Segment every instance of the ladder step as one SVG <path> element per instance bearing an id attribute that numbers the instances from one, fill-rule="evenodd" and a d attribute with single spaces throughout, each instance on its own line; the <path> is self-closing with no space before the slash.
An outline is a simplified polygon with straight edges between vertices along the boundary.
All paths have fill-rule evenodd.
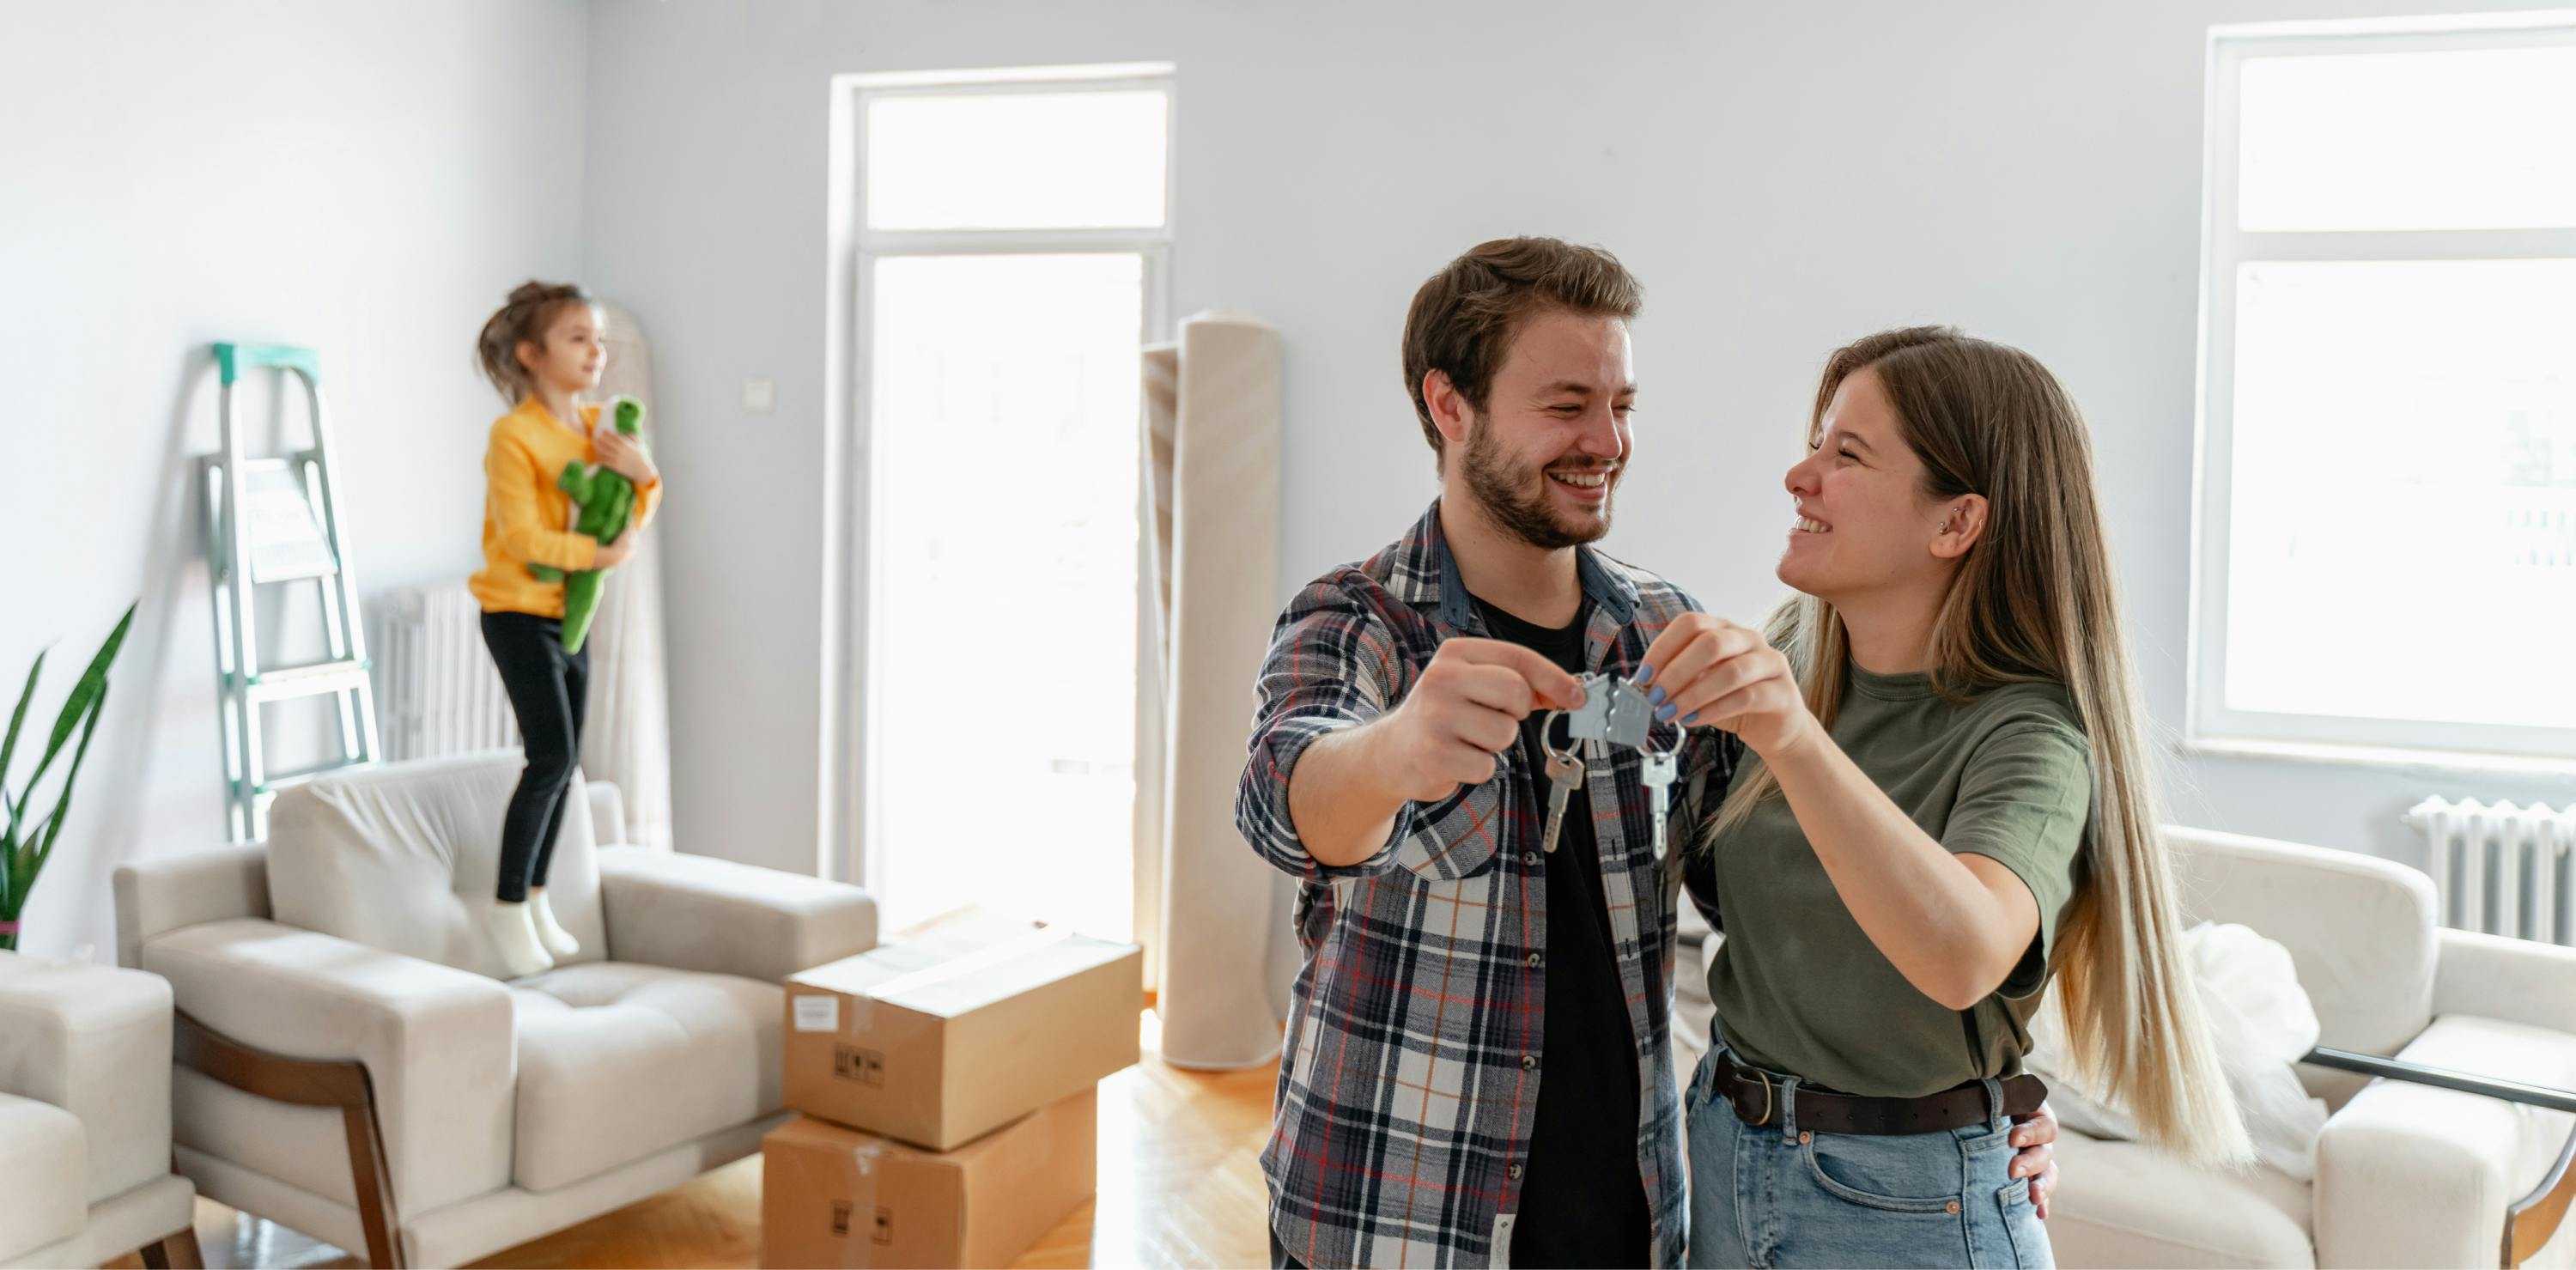
<path id="1" fill-rule="evenodd" d="M 263 564 L 255 561 L 252 581 L 254 585 L 268 585 L 309 580 L 334 576 L 339 572 L 337 559 L 304 557 L 285 564 Z"/>
<path id="2" fill-rule="evenodd" d="M 271 795 L 283 789 L 302 784 L 318 777 L 344 771 L 371 769 L 377 765 L 373 760 L 356 761 L 335 761 L 288 772 L 270 774 L 264 782 L 255 787 L 252 793 L 262 796 Z"/>
<path id="3" fill-rule="evenodd" d="M 294 699 L 370 687 L 368 672 L 371 663 L 364 659 L 342 659 L 262 672 L 249 677 L 244 687 L 248 699 L 254 703 Z"/>

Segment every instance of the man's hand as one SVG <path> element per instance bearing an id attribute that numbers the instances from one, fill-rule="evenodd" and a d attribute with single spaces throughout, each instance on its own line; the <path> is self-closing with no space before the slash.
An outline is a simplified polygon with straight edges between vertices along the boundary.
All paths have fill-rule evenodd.
<path id="1" fill-rule="evenodd" d="M 2019 1149 L 2009 1169 L 2010 1178 L 2033 1178 L 2032 1199 L 2036 1215 L 2044 1221 L 2049 1215 L 2048 1198 L 2058 1181 L 2059 1170 L 2053 1159 L 2053 1142 L 2058 1138 L 2058 1121 L 2044 1103 L 2037 1111 L 2016 1117 L 2009 1141 Z"/>
<path id="2" fill-rule="evenodd" d="M 1582 689 L 1573 676 L 1531 649 L 1504 641 L 1459 637 L 1443 642 L 1404 700 L 1382 720 L 1374 742 L 1390 791 L 1409 801 L 1427 802 L 1449 797 L 1459 786 L 1481 784 L 1495 775 L 1496 757 L 1516 742 L 1520 723 L 1536 710 L 1581 705 Z"/>

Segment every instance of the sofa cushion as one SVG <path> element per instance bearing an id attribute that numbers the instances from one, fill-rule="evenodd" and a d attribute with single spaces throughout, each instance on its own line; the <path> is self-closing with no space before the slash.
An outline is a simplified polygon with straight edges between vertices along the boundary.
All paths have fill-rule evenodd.
<path id="1" fill-rule="evenodd" d="M 2167 837 L 2177 857 L 2179 900 L 2192 919 L 2244 925 L 2287 947 L 2319 1021 L 2320 1045 L 2386 1056 L 2412 1040 L 2430 1022 L 2437 951 L 2435 890 L 2429 877 L 2403 865 L 2353 852 L 2201 830 L 2168 828 Z"/>
<path id="2" fill-rule="evenodd" d="M 2055 1150 L 2062 1171 L 2046 1225 L 2058 1265 L 2095 1267 L 2313 1267 L 2311 1188 L 2265 1165 L 2234 1173 L 2201 1169 L 2133 1142 L 2100 1140 L 2063 1130 Z"/>
<path id="3" fill-rule="evenodd" d="M 549 1191 L 695 1138 L 755 1119 L 781 1107 L 783 991 L 776 983 L 622 962 L 570 966 L 519 981 L 513 987 L 518 1033 L 515 1181 L 531 1191 Z"/>
<path id="4" fill-rule="evenodd" d="M 500 979 L 507 973 L 481 918 L 496 896 L 502 820 L 525 760 L 513 750 L 396 764 L 324 776 L 280 793 L 271 811 L 267 875 L 274 917 L 279 922 Z M 576 774 L 551 862 L 547 890 L 554 913 L 583 948 L 566 965 L 601 960 L 605 944 L 588 797 Z"/>
<path id="5" fill-rule="evenodd" d="M 79 1118 L 54 1105 L 7 1093 L 0 1093 L 0 1157 L 21 1166 L 9 1168 L 9 1183 L 0 1186 L 0 1262 L 78 1233 L 86 1225 L 87 1205 L 83 1192 L 87 1165 L 85 1134 Z"/>

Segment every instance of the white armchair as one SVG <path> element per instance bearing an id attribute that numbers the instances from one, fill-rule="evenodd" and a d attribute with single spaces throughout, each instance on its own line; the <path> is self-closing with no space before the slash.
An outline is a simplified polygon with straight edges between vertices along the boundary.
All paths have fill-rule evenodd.
<path id="1" fill-rule="evenodd" d="M 140 1250 L 147 1265 L 157 1268 L 202 1265 L 193 1229 L 194 1187 L 171 1169 L 171 995 L 167 984 L 150 974 L 80 962 L 57 962 L 0 951 L 0 1158 L 9 1162 L 9 1185 L 0 1188 L 0 1267 L 94 1265 Z"/>
<path id="2" fill-rule="evenodd" d="M 521 766 L 515 751 L 405 764 L 321 778 L 277 797 L 268 842 L 120 867 L 115 877 L 121 961 L 167 977 L 178 1011 L 173 1105 L 176 1165 L 206 1196 L 356 1250 L 377 1265 L 457 1265 L 609 1211 L 759 1149 L 759 1137 L 782 1120 L 783 977 L 875 946 L 875 905 L 860 888 L 697 856 L 594 844 L 591 812 L 606 790 L 576 788 L 549 871 L 549 903 L 583 950 L 547 973 L 507 982 L 476 916 L 493 896 L 500 818 Z"/>
<path id="3" fill-rule="evenodd" d="M 2576 1114 L 2441 1088 L 2302 1065 L 2301 1078 L 2333 1110 L 2318 1143 L 2313 1185 L 2264 1166 L 2236 1176 L 2196 1170 L 2134 1144 L 2065 1133 L 2057 1149 L 2063 1176 L 2048 1223 L 2058 1261 L 2069 1267 L 2576 1265 L 2576 1223 L 2561 1223 L 2576 1192 Z M 2172 829 L 2184 904 L 2193 919 L 2243 924 L 2288 948 L 2323 1029 L 2320 1046 L 2557 1090 L 2576 1089 L 2576 950 L 2440 928 L 2432 881 L 2418 871 L 2356 853 L 2198 830 Z"/>

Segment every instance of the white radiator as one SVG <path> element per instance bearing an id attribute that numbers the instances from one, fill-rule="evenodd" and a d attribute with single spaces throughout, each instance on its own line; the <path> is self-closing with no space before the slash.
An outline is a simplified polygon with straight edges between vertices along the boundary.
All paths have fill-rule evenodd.
<path id="1" fill-rule="evenodd" d="M 396 589 L 379 594 L 368 608 L 381 741 L 387 758 L 395 761 L 518 746 L 520 740 L 505 690 L 481 635 L 479 602 L 462 584 L 434 589 Z"/>
<path id="2" fill-rule="evenodd" d="M 2561 812 L 2536 803 L 2529 806 L 2427 797 L 2406 814 L 2407 823 L 2426 835 L 2429 849 L 2427 868 L 2441 897 L 2443 924 L 2461 929 L 2576 946 L 2576 806 Z"/>

